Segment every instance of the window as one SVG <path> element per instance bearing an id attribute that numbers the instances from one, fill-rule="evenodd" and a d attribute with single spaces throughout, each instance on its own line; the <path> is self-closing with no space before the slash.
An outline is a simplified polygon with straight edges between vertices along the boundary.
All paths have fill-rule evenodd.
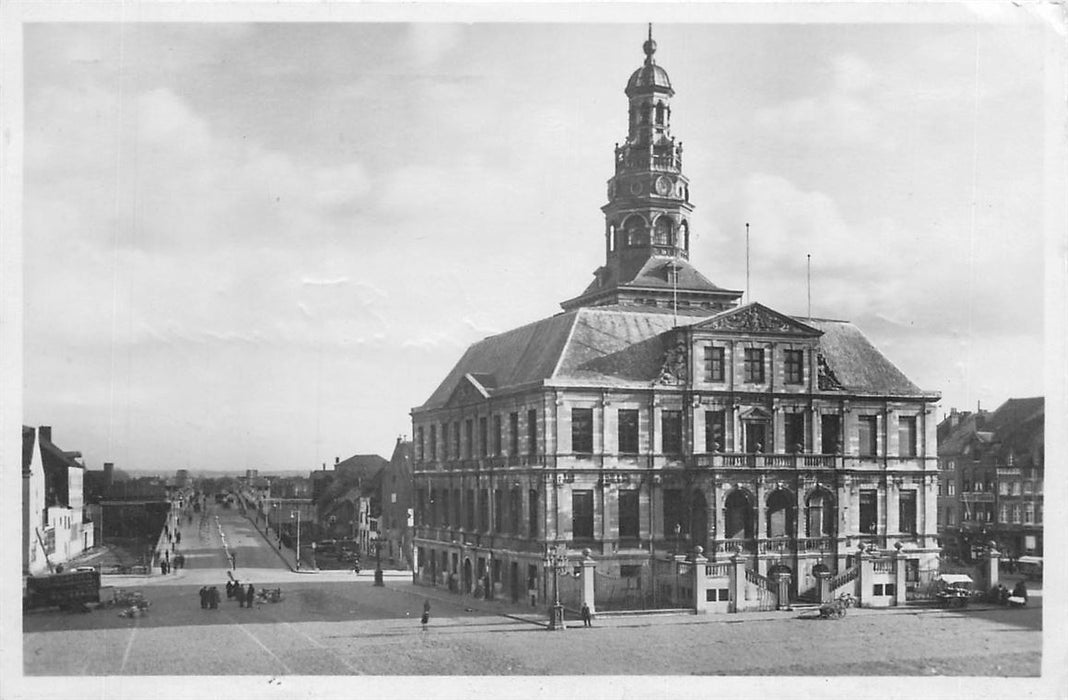
<path id="1" fill-rule="evenodd" d="M 465 503 L 465 526 L 468 531 L 473 531 L 475 528 L 475 500 L 474 496 L 475 492 L 471 489 L 467 489 L 465 494 L 466 498 Z"/>
<path id="2" fill-rule="evenodd" d="M 840 430 L 840 417 L 837 415 L 821 415 L 821 454 L 839 454 Z"/>
<path id="3" fill-rule="evenodd" d="M 470 458 L 474 455 L 473 419 L 466 419 L 464 427 L 464 452 L 463 457 Z"/>
<path id="4" fill-rule="evenodd" d="M 501 489 L 494 489 L 494 496 L 493 511 L 494 531 L 499 534 L 502 530 L 503 514 L 503 495 Z"/>
<path id="5" fill-rule="evenodd" d="M 529 508 L 528 521 L 528 535 L 531 539 L 537 537 L 539 529 L 538 526 L 539 517 L 538 498 L 538 490 L 530 489 L 528 495 Z"/>
<path id="6" fill-rule="evenodd" d="M 518 412 L 513 412 L 509 414 L 509 456 L 517 456 L 519 452 L 518 445 Z"/>
<path id="7" fill-rule="evenodd" d="M 478 506 L 479 516 L 479 529 L 484 532 L 489 532 L 489 493 L 487 489 L 481 489 L 479 492 Z"/>
<path id="8" fill-rule="evenodd" d="M 722 452 L 725 448 L 725 433 L 726 413 L 723 409 L 722 410 L 706 411 L 705 416 L 705 430 L 706 452 Z"/>
<path id="9" fill-rule="evenodd" d="M 427 505 L 426 498 L 426 493 L 425 489 L 421 488 L 417 490 L 417 509 L 416 507 L 417 524 L 422 525 L 426 523 L 426 509 Z"/>
<path id="10" fill-rule="evenodd" d="M 442 502 L 441 515 L 442 519 L 441 524 L 445 526 L 451 526 L 450 491 L 447 489 L 443 489 L 440 493 Z"/>
<path id="11" fill-rule="evenodd" d="M 1040 525 L 1043 521 L 1043 504 L 1035 504 L 1035 523 Z"/>
<path id="12" fill-rule="evenodd" d="M 804 350 L 785 350 L 785 384 L 803 384 Z"/>
<path id="13" fill-rule="evenodd" d="M 430 426 L 430 440 L 429 444 L 430 452 L 430 457 L 433 461 L 437 459 L 437 427 L 435 423 Z"/>
<path id="14" fill-rule="evenodd" d="M 619 538 L 624 539 L 638 539 L 640 523 L 639 516 L 639 491 L 635 489 L 622 489 L 618 491 L 619 525 Z"/>
<path id="15" fill-rule="evenodd" d="M 683 492 L 678 489 L 663 489 L 663 521 L 664 537 L 669 539 L 675 537 L 675 527 L 679 525 L 679 534 L 683 535 L 688 533 L 688 523 L 689 519 L 686 515 L 683 500 Z"/>
<path id="16" fill-rule="evenodd" d="M 1023 494 L 1027 495 L 1028 494 L 1032 494 L 1033 489 L 1033 485 L 1031 481 L 1023 481 Z"/>
<path id="17" fill-rule="evenodd" d="M 914 534 L 916 533 L 916 512 L 917 498 L 915 490 L 903 490 L 899 492 L 899 532 Z"/>
<path id="18" fill-rule="evenodd" d="M 573 490 L 572 495 L 572 531 L 573 539 L 592 539 L 594 535 L 593 500 L 593 490 Z"/>
<path id="19" fill-rule="evenodd" d="M 1012 507 L 1012 522 L 1018 524 L 1021 522 L 1021 508 L 1020 504 L 1014 504 Z"/>
<path id="20" fill-rule="evenodd" d="M 460 424 L 461 423 L 455 421 L 453 424 L 453 447 L 454 451 L 453 455 L 454 459 L 459 459 L 461 456 Z"/>
<path id="21" fill-rule="evenodd" d="M 513 487 L 510 492 L 509 497 L 509 508 L 511 532 L 517 535 L 520 534 L 521 511 L 522 507 L 521 498 L 521 492 L 519 488 Z"/>
<path id="22" fill-rule="evenodd" d="M 662 410 L 662 445 L 664 454 L 674 455 L 681 454 L 682 450 L 682 412 L 678 410 Z"/>
<path id="23" fill-rule="evenodd" d="M 876 534 L 878 525 L 877 490 L 862 489 L 860 492 L 860 499 L 859 524 L 861 534 Z"/>
<path id="24" fill-rule="evenodd" d="M 955 481 L 951 480 L 951 481 L 947 482 L 947 495 L 952 496 L 956 495 L 956 485 Z"/>
<path id="25" fill-rule="evenodd" d="M 593 410 L 589 408 L 573 408 L 571 418 L 572 452 L 577 454 L 590 455 L 593 451 Z"/>
<path id="26" fill-rule="evenodd" d="M 416 459 L 420 461 L 424 458 L 425 453 L 424 436 L 424 429 L 421 425 L 417 430 L 416 451 Z"/>
<path id="27" fill-rule="evenodd" d="M 486 417 L 479 417 L 479 452 L 480 456 L 488 456 L 488 437 L 487 424 L 488 422 Z"/>
<path id="28" fill-rule="evenodd" d="M 626 454 L 637 454 L 639 450 L 639 412 L 635 409 L 620 409 L 618 412 L 618 452 Z"/>
<path id="29" fill-rule="evenodd" d="M 999 523 L 1009 523 L 1009 508 L 1007 504 L 1001 504 L 999 510 Z"/>
<path id="30" fill-rule="evenodd" d="M 746 348 L 744 351 L 744 381 L 748 383 L 762 384 L 765 380 L 764 361 L 764 350 L 760 348 Z"/>
<path id="31" fill-rule="evenodd" d="M 705 382 L 721 382 L 725 381 L 725 349 L 722 347 L 709 346 L 704 348 L 705 362 Z"/>
<path id="32" fill-rule="evenodd" d="M 527 415 L 527 454 L 534 455 L 538 454 L 537 443 L 537 413 L 536 409 L 529 409 Z"/>
<path id="33" fill-rule="evenodd" d="M 1034 504 L 1030 502 L 1024 504 L 1024 524 L 1030 524 L 1034 523 Z"/>
<path id="34" fill-rule="evenodd" d="M 999 481 L 999 495 L 1005 496 L 1009 495 L 1010 491 L 1010 486 L 1009 482 L 1005 481 Z"/>
<path id="35" fill-rule="evenodd" d="M 501 456 L 503 448 L 502 441 L 502 422 L 500 414 L 493 416 L 493 445 L 494 455 Z"/>
<path id="36" fill-rule="evenodd" d="M 785 424 L 785 430 L 786 450 L 789 452 L 805 452 L 805 418 L 804 413 L 797 413 L 788 413 L 784 414 Z"/>
<path id="37" fill-rule="evenodd" d="M 462 526 L 461 513 L 461 508 L 462 504 L 461 499 L 461 493 L 460 489 L 453 489 L 451 502 L 453 511 L 451 522 L 454 528 L 459 528 Z"/>
<path id="38" fill-rule="evenodd" d="M 877 416 L 867 416 L 861 415 L 858 420 L 859 456 L 874 457 L 877 455 Z"/>
<path id="39" fill-rule="evenodd" d="M 899 416 L 898 421 L 899 444 L 898 449 L 899 456 L 911 458 L 917 456 L 917 452 L 916 439 L 917 435 L 916 416 Z"/>

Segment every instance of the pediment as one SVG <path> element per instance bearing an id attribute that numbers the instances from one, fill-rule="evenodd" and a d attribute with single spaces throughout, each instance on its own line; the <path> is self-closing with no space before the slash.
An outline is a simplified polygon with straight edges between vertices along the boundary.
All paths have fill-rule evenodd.
<path id="1" fill-rule="evenodd" d="M 492 385 L 492 375 L 467 373 L 460 379 L 447 400 L 446 406 L 460 406 L 479 402 L 489 398 L 490 394 L 487 384 Z"/>
<path id="2" fill-rule="evenodd" d="M 694 330 L 733 331 L 737 332 L 812 337 L 819 337 L 823 332 L 758 303 L 752 303 L 743 307 L 723 313 L 694 325 Z"/>
<path id="3" fill-rule="evenodd" d="M 761 421 L 769 421 L 773 418 L 770 412 L 760 407 L 754 406 L 750 406 L 740 411 L 738 416 L 740 420 Z"/>

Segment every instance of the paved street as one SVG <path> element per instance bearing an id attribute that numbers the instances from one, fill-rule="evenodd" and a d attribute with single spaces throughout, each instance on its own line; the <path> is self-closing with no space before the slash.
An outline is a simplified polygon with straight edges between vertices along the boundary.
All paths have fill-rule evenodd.
<path id="1" fill-rule="evenodd" d="M 182 526 L 187 568 L 166 576 L 106 577 L 103 597 L 110 597 L 110 586 L 142 591 L 152 604 L 146 617 L 122 618 L 114 608 L 83 614 L 41 611 L 24 616 L 24 667 L 26 675 L 447 675 L 520 674 L 903 675 L 1038 675 L 1041 661 L 1041 594 L 1033 596 L 1030 608 L 1015 610 L 985 606 L 958 611 L 915 609 L 853 610 L 842 620 L 820 621 L 787 611 L 733 615 L 612 616 L 596 619 L 594 628 L 551 633 L 544 628 L 544 611 L 501 603 L 463 599 L 439 590 L 414 586 L 404 572 L 386 572 L 386 587 L 375 587 L 371 570 L 295 573 L 253 525 L 236 511 L 217 509 Z M 202 585 L 216 585 L 222 593 L 227 579 L 227 551 L 237 552 L 238 566 L 233 575 L 243 583 L 282 588 L 284 600 L 247 609 L 224 597 L 218 611 L 200 609 L 198 591 Z M 424 632 L 419 621 L 424 600 L 432 600 L 431 623 Z"/>

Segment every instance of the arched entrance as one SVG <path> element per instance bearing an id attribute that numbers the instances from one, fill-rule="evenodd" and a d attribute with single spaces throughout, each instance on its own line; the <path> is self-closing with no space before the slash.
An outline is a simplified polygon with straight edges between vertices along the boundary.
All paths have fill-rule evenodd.
<path id="1" fill-rule="evenodd" d="M 806 501 L 806 537 L 824 537 L 834 535 L 835 510 L 832 495 L 822 488 L 818 488 L 810 494 Z"/>
<path id="2" fill-rule="evenodd" d="M 792 587 L 793 573 L 791 568 L 783 564 L 779 563 L 769 567 L 767 577 L 775 583 L 777 594 L 777 609 L 789 607 L 789 603 L 792 597 Z"/>
<path id="3" fill-rule="evenodd" d="M 462 593 L 467 594 L 471 592 L 472 588 L 472 564 L 470 558 L 465 558 L 463 566 Z"/>
<path id="4" fill-rule="evenodd" d="M 790 493 L 784 489 L 776 489 L 767 497 L 767 537 L 771 538 L 792 536 L 794 531 L 794 517 L 795 517 L 793 500 Z"/>
<path id="5" fill-rule="evenodd" d="M 725 539 L 750 539 L 753 535 L 751 510 L 751 505 L 746 492 L 739 490 L 734 490 L 726 498 L 724 504 L 724 519 L 725 531 L 723 535 Z"/>
<path id="6" fill-rule="evenodd" d="M 690 527 L 691 547 L 702 546 L 707 552 L 708 514 L 707 503 L 703 491 L 698 489 L 694 491 L 691 498 L 690 511 Z"/>

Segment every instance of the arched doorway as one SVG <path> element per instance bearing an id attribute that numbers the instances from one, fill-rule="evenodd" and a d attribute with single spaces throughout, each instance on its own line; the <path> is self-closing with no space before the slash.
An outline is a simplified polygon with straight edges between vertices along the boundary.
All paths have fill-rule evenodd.
<path id="1" fill-rule="evenodd" d="M 724 518 L 725 530 L 723 536 L 727 539 L 749 539 L 753 537 L 751 509 L 751 505 L 746 492 L 739 490 L 735 490 L 728 495 L 724 502 Z"/>
<path id="2" fill-rule="evenodd" d="M 768 497 L 766 506 L 767 512 L 767 537 L 772 538 L 793 536 L 794 530 L 794 505 L 790 494 L 786 489 L 775 489 Z"/>
<path id="3" fill-rule="evenodd" d="M 462 593 L 467 594 L 471 592 L 472 586 L 472 564 L 470 558 L 464 558 L 463 571 Z"/>
<path id="4" fill-rule="evenodd" d="M 694 490 L 691 498 L 690 511 L 690 527 L 691 547 L 702 546 L 707 552 L 708 514 L 707 503 L 703 491 L 699 490 Z"/>
<path id="5" fill-rule="evenodd" d="M 776 585 L 777 599 L 777 609 L 788 607 L 793 595 L 792 589 L 793 575 L 792 569 L 788 566 L 784 564 L 779 563 L 769 567 L 767 577 Z"/>
<path id="6" fill-rule="evenodd" d="M 818 488 L 809 495 L 806 501 L 806 537 L 824 537 L 834 535 L 835 509 L 831 494 L 822 488 Z"/>

